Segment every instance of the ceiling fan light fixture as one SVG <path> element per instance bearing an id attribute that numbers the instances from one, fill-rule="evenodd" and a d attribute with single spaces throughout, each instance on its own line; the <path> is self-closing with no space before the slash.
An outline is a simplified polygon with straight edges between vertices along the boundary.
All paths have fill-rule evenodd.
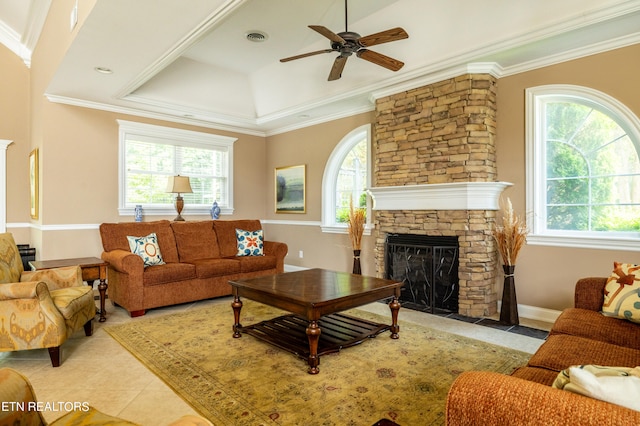
<path id="1" fill-rule="evenodd" d="M 268 34 L 262 31 L 256 30 L 251 30 L 246 33 L 245 36 L 247 40 L 258 43 L 266 41 L 269 37 Z"/>

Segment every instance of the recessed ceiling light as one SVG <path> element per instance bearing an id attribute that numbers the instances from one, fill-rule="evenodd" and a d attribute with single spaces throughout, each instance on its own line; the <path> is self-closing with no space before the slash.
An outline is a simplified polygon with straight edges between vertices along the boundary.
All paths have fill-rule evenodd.
<path id="1" fill-rule="evenodd" d="M 102 67 L 96 67 L 93 69 L 97 72 L 104 74 L 112 74 L 113 72 L 110 68 Z"/>
<path id="2" fill-rule="evenodd" d="M 245 35 L 247 39 L 248 40 L 252 42 L 263 42 L 267 40 L 269 35 L 262 31 L 256 30 L 251 30 L 253 31 L 248 31 Z"/>

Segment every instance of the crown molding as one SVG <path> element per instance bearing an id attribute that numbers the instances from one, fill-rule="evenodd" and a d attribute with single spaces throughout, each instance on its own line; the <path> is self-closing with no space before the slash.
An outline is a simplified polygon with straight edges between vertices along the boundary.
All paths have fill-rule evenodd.
<path id="1" fill-rule="evenodd" d="M 0 21 L 0 42 L 15 54 L 20 57 L 27 66 L 30 67 L 31 55 L 31 51 L 29 50 L 21 43 L 19 34 L 9 27 L 4 22 Z"/>
<path id="2" fill-rule="evenodd" d="M 190 33 L 180 40 L 155 62 L 148 67 L 118 93 L 115 98 L 124 98 L 135 91 L 177 59 L 186 50 L 203 37 L 215 26 L 235 10 L 244 4 L 248 0 L 227 0 L 223 5 L 213 12 L 197 27 Z"/>
<path id="3" fill-rule="evenodd" d="M 148 118 L 177 123 L 191 125 L 206 128 L 256 136 L 265 137 L 265 133 L 261 131 L 251 130 L 243 127 L 235 126 L 226 126 L 217 123 L 174 116 L 169 114 L 109 104 L 68 97 L 49 94 L 44 94 L 49 101 L 55 103 L 105 111 L 128 115 Z"/>
<path id="4" fill-rule="evenodd" d="M 602 42 L 580 47 L 575 49 L 558 54 L 546 56 L 535 60 L 526 62 L 516 65 L 503 68 L 501 75 L 503 77 L 514 75 L 534 70 L 545 67 L 551 66 L 578 59 L 626 47 L 640 43 L 640 31 L 638 33 L 616 38 Z"/>

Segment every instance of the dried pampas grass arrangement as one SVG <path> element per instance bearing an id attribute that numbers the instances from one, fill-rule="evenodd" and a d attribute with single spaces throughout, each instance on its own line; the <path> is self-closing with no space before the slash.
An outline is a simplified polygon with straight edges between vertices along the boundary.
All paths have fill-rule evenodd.
<path id="1" fill-rule="evenodd" d="M 502 225 L 494 227 L 493 236 L 496 241 L 504 264 L 511 266 L 515 265 L 519 252 L 522 247 L 526 242 L 526 237 L 528 233 L 528 229 L 524 220 L 519 217 L 514 213 L 511 201 L 507 197 L 507 204 L 503 216 Z"/>
<path id="2" fill-rule="evenodd" d="M 355 208 L 353 204 L 353 199 L 350 202 L 350 207 L 348 219 L 348 230 L 350 239 L 354 250 L 360 250 L 362 236 L 364 232 L 364 227 L 366 220 L 366 209 L 362 208 Z"/>

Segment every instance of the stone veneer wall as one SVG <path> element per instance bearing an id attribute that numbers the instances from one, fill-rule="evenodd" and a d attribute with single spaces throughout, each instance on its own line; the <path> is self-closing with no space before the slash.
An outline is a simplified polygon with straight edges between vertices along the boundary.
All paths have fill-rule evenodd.
<path id="1" fill-rule="evenodd" d="M 496 180 L 495 148 L 496 120 L 496 79 L 489 74 L 468 74 L 376 100 L 376 121 L 374 126 L 375 160 L 374 187 Z M 457 236 L 460 248 L 459 267 L 459 314 L 473 317 L 488 316 L 497 312 L 497 299 L 495 284 L 498 262 L 491 230 L 495 221 L 496 212 L 489 210 L 474 211 L 462 210 L 426 210 L 414 211 L 395 210 L 391 211 L 375 211 L 376 237 L 376 268 L 379 276 L 384 276 L 384 246 L 387 233 L 405 233 L 436 236 Z"/>

